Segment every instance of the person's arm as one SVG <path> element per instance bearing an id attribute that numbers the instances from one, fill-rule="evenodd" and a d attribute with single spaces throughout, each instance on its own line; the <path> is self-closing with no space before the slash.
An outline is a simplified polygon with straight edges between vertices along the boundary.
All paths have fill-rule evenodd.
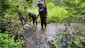
<path id="1" fill-rule="evenodd" d="M 37 19 L 40 15 L 40 13 L 38 13 L 37 17 Z M 39 12 L 40 9 L 38 9 L 38 12 Z"/>
<path id="2" fill-rule="evenodd" d="M 37 19 L 40 15 L 39 13 L 37 16 Z"/>
<path id="3" fill-rule="evenodd" d="M 48 17 L 47 14 L 48 16 L 47 7 L 46 9 L 46 17 Z"/>
<path id="4" fill-rule="evenodd" d="M 29 22 L 33 21 L 32 20 L 32 19 L 29 15 Z"/>
<path id="5" fill-rule="evenodd" d="M 44 9 L 46 13 L 46 18 L 48 14 L 47 9 L 45 6 Z"/>

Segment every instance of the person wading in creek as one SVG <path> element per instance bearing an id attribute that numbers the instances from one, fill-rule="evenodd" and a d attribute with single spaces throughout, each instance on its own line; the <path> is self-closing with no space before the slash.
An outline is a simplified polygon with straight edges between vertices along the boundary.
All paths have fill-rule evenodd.
<path id="1" fill-rule="evenodd" d="M 27 20 L 25 16 L 24 17 L 21 11 L 20 13 L 20 6 L 19 5 L 15 6 L 17 7 L 18 12 L 17 12 L 19 17 L 19 21 L 20 20 L 22 25 L 24 25 L 24 22 L 25 24 Z"/>
<path id="2" fill-rule="evenodd" d="M 39 13 L 38 17 L 40 14 L 41 23 L 41 27 L 43 30 L 43 25 L 44 25 L 46 29 L 47 24 L 46 22 L 47 14 L 47 9 L 45 5 L 43 3 L 39 2 L 37 5 L 39 8 Z"/>
<path id="3" fill-rule="evenodd" d="M 35 13 L 33 12 L 31 12 L 28 14 L 30 19 L 32 19 L 29 21 L 33 21 L 33 25 L 35 25 L 35 22 L 37 27 L 37 17 Z"/>

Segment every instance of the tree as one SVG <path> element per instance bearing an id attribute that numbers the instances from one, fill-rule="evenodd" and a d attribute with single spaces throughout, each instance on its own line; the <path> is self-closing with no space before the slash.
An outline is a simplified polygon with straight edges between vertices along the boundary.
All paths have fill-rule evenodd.
<path id="1" fill-rule="evenodd" d="M 69 10 L 70 15 L 68 15 L 72 17 L 71 20 L 73 20 L 75 22 L 84 22 L 85 21 L 84 17 L 85 19 L 85 13 L 84 15 L 85 11 L 85 1 L 83 0 L 69 0 L 64 2 L 64 6 L 67 7 L 68 12 Z"/>
<path id="2" fill-rule="evenodd" d="M 0 17 L 5 15 L 6 11 L 10 8 L 10 6 L 8 2 L 8 0 L 3 0 L 5 1 L 1 0 L 0 1 Z"/>

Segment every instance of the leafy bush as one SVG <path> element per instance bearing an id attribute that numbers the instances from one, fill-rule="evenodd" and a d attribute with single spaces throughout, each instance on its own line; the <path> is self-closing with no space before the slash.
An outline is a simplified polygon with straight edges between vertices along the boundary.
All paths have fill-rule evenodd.
<path id="1" fill-rule="evenodd" d="M 78 22 L 79 23 L 79 22 L 85 22 L 85 14 L 84 13 L 85 13 L 85 1 L 84 0 L 71 0 L 71 1 L 70 0 L 62 0 L 62 1 L 61 0 L 49 0 L 49 1 L 47 1 L 48 4 L 47 4 L 47 7 L 48 7 L 48 18 L 49 18 L 48 20 L 48 22 L 69 22 L 70 23 L 70 22 Z M 59 8 L 55 9 L 55 4 L 57 8 L 59 6 Z M 68 15 L 64 15 L 67 12 Z M 51 18 L 51 15 L 53 18 Z M 56 17 L 54 17 L 55 15 Z M 57 2 L 55 3 L 55 2 Z M 49 17 L 50 16 L 50 18 Z M 51 7 L 52 7 L 52 8 Z M 51 8 L 51 9 L 50 9 Z M 61 8 L 62 8 L 62 9 Z M 64 9 L 64 10 L 63 10 Z M 65 11 L 65 12 L 64 11 Z M 53 14 L 53 15 L 52 14 Z M 65 18 L 64 17 L 65 17 Z M 56 19 L 55 19 L 56 18 Z M 49 20 L 50 19 L 50 20 Z"/>
<path id="2" fill-rule="evenodd" d="M 15 40 L 11 38 L 9 34 L 6 33 L 2 34 L 0 32 L 0 48 L 21 48 L 22 46 L 23 41 L 22 43 L 22 41 L 18 39 L 15 43 L 14 41 Z"/>
<path id="3" fill-rule="evenodd" d="M 48 22 L 63 22 L 64 20 L 62 19 L 68 18 L 69 12 L 67 10 L 66 11 L 64 7 L 62 7 L 56 6 L 58 7 L 54 7 L 54 8 L 50 10 L 49 8 L 48 11 Z"/>
<path id="4" fill-rule="evenodd" d="M 85 11 L 85 7 L 84 4 L 85 6 L 85 1 L 83 0 L 70 0 L 72 1 L 69 0 L 64 2 L 64 6 L 67 7 L 68 12 L 69 11 L 71 17 L 72 15 L 72 20 L 74 20 L 74 22 L 84 22 L 85 21 L 84 17 L 85 19 L 85 13 L 84 15 Z"/>
<path id="5" fill-rule="evenodd" d="M 50 8 L 54 8 L 55 7 L 53 3 L 51 2 L 47 4 L 47 7 Z"/>
<path id="6" fill-rule="evenodd" d="M 7 11 L 10 7 L 10 5 L 8 0 L 3 0 L 5 1 L 1 0 L 0 1 L 0 16 L 4 16 Z"/>

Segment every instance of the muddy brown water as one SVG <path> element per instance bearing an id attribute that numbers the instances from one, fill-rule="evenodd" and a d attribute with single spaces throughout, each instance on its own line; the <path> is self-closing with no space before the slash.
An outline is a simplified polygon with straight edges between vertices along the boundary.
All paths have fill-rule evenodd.
<path id="1" fill-rule="evenodd" d="M 53 45 L 49 44 L 49 42 L 52 42 L 54 40 L 58 41 L 58 36 L 57 35 L 58 33 L 60 33 L 61 30 L 62 32 L 67 29 L 65 28 L 66 26 L 64 24 L 55 24 L 55 23 L 52 23 L 47 25 L 47 28 L 42 30 L 40 24 L 38 24 L 38 26 L 36 27 L 36 26 L 33 26 L 31 24 L 27 24 L 24 26 L 24 33 L 22 34 L 24 37 L 25 38 L 25 43 L 23 48 L 56 48 Z M 73 23 L 69 27 L 67 27 L 68 28 L 69 33 L 71 33 L 71 34 L 75 32 L 75 28 L 78 26 L 78 27 L 80 28 L 80 30 L 85 30 L 85 25 L 84 24 L 76 24 L 76 23 Z M 62 45 L 60 45 L 60 48 L 62 48 Z M 80 25 L 81 27 L 79 27 Z M 82 29 L 82 27 L 84 28 Z M 75 25 L 77 25 L 75 26 Z M 77 29 L 76 29 L 77 30 Z M 79 30 L 79 29 L 78 29 Z"/>

